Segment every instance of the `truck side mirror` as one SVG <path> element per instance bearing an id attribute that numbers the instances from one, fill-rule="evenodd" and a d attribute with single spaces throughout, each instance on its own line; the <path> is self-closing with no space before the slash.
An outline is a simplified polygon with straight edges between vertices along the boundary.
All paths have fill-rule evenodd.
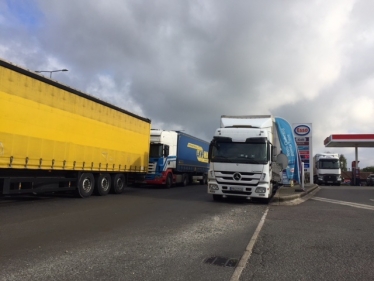
<path id="1" fill-rule="evenodd" d="M 288 165 L 288 159 L 287 155 L 286 155 L 282 153 L 278 155 L 277 155 L 276 159 L 276 163 L 283 169 L 285 169 Z"/>
<path id="2" fill-rule="evenodd" d="M 169 156 L 169 146 L 167 145 L 165 145 L 163 151 L 163 156 L 165 157 Z"/>

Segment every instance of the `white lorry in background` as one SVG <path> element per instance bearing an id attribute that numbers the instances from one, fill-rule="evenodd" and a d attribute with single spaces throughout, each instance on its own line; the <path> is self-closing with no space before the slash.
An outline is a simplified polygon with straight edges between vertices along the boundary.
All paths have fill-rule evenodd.
<path id="1" fill-rule="evenodd" d="M 233 196 L 244 197 L 248 199 L 255 199 L 268 203 L 278 187 L 282 184 L 282 170 L 288 166 L 288 160 L 286 154 L 279 154 L 280 148 L 274 117 L 270 115 L 230 116 L 223 115 L 221 118 L 221 127 L 217 129 L 209 147 L 209 152 L 210 168 L 208 174 L 208 193 L 213 195 L 213 199 L 216 201 L 229 196 Z"/>
<path id="2" fill-rule="evenodd" d="M 341 170 L 340 165 L 339 154 L 320 153 L 322 154 L 316 154 L 313 159 L 314 167 L 314 183 L 317 183 L 319 185 L 335 185 L 340 186 L 342 180 L 341 175 Z"/>

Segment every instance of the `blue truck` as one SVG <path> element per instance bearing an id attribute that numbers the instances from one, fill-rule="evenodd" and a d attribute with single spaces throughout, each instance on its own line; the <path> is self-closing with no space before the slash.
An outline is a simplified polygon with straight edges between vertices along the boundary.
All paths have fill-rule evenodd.
<path id="1" fill-rule="evenodd" d="M 179 131 L 170 131 L 155 129 L 151 129 L 149 161 L 148 171 L 145 177 L 145 183 L 148 185 L 162 185 L 169 188 L 176 184 L 186 186 L 194 181 L 198 181 L 202 184 L 207 184 L 207 173 L 209 168 L 208 155 L 209 143 L 205 141 Z"/>

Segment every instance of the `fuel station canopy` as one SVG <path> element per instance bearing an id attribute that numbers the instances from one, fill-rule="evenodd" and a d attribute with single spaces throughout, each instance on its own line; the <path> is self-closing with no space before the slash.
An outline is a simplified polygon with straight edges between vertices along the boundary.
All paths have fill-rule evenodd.
<path id="1" fill-rule="evenodd" d="M 358 147 L 374 147 L 374 134 L 334 134 L 327 137 L 324 141 L 324 142 L 325 147 L 355 147 L 355 159 L 354 163 L 359 163 L 358 158 Z M 353 172 L 353 179 L 356 184 L 356 170 L 354 174 Z"/>
<path id="2" fill-rule="evenodd" d="M 374 147 L 374 134 L 334 134 L 327 137 L 324 141 L 325 148 L 326 147 Z"/>

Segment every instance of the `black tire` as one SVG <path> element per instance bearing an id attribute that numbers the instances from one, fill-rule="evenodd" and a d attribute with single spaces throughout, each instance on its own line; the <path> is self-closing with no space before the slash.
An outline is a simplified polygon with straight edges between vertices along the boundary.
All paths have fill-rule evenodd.
<path id="1" fill-rule="evenodd" d="M 223 198 L 222 195 L 213 194 L 213 200 L 215 201 L 219 201 L 217 202 L 222 201 Z"/>
<path id="2" fill-rule="evenodd" d="M 187 174 L 183 174 L 182 185 L 183 186 L 188 186 L 189 184 L 189 178 Z"/>
<path id="3" fill-rule="evenodd" d="M 274 184 L 273 186 L 272 195 L 273 197 L 278 190 L 279 188 L 279 185 L 278 184 Z"/>
<path id="4" fill-rule="evenodd" d="M 96 176 L 95 181 L 95 190 L 98 195 L 103 196 L 107 195 L 110 191 L 111 185 L 111 178 L 109 174 L 105 173 L 106 174 L 100 174 Z"/>
<path id="5" fill-rule="evenodd" d="M 166 180 L 165 187 L 169 189 L 170 188 L 171 188 L 173 183 L 172 179 L 172 175 L 169 173 L 167 176 Z"/>
<path id="6" fill-rule="evenodd" d="M 119 194 L 123 193 L 124 190 L 126 186 L 126 181 L 124 175 L 120 173 L 116 174 L 112 174 L 112 192 L 115 194 Z"/>
<path id="7" fill-rule="evenodd" d="M 200 180 L 200 184 L 202 185 L 206 185 L 207 183 L 207 176 L 205 175 L 203 175 L 203 179 Z"/>
<path id="8" fill-rule="evenodd" d="M 95 181 L 92 173 L 82 173 L 79 178 L 77 183 L 77 187 L 78 195 L 82 198 L 87 198 L 91 196 L 94 190 Z"/>
<path id="9" fill-rule="evenodd" d="M 265 204 L 265 205 L 270 203 L 272 199 L 272 197 L 268 198 L 258 198 L 260 203 Z"/>

